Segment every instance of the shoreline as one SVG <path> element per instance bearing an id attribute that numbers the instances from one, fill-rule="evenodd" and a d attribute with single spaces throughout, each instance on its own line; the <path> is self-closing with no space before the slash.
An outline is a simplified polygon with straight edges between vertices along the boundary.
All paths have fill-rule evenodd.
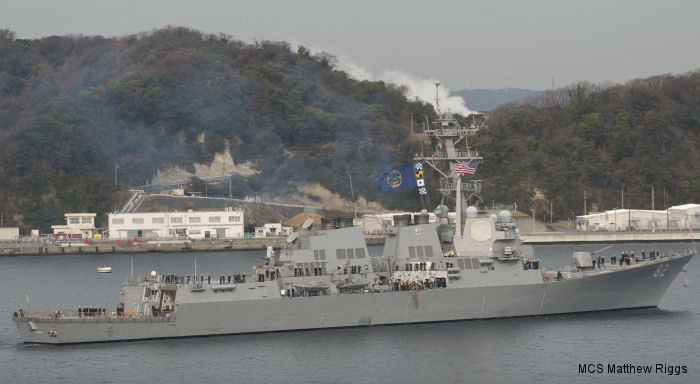
<path id="1" fill-rule="evenodd" d="M 75 242 L 52 245 L 48 245 L 35 242 L 0 242 L 0 256 L 51 255 L 72 255 L 79 254 L 94 255 L 104 253 L 194 252 L 212 252 L 258 250 L 264 250 L 270 245 L 276 250 L 286 247 L 286 237 L 269 237 L 264 238 L 188 240 L 153 240 L 137 242 L 129 241 L 92 241 L 86 244 Z M 689 242 L 700 239 L 700 233 L 680 232 L 573 232 L 542 232 L 540 233 L 525 233 L 520 235 L 523 244 L 534 245 L 577 244 L 632 243 L 658 243 Z M 364 235 L 367 246 L 383 246 L 385 241 L 385 235 Z"/>
<path id="2" fill-rule="evenodd" d="M 268 238 L 236 239 L 227 239 L 221 240 L 217 239 L 192 241 L 188 240 L 176 241 L 169 240 L 165 241 L 151 240 L 138 242 L 120 241 L 118 245 L 116 241 L 95 241 L 87 243 L 67 243 L 56 245 L 49 245 L 38 243 L 0 243 L 0 256 L 50 255 L 75 255 L 79 254 L 94 255 L 105 253 L 127 253 L 178 252 L 207 252 L 249 250 L 265 250 L 269 245 L 278 250 L 283 248 L 286 242 L 286 238 L 280 237 L 270 237 Z"/>
<path id="3" fill-rule="evenodd" d="M 654 232 L 648 231 L 636 231 L 632 232 L 549 232 L 521 233 L 520 237 L 523 244 L 536 245 L 565 244 L 570 244 L 589 243 L 593 244 L 600 243 L 637 243 L 690 242 L 696 240 L 700 240 L 700 233 L 684 231 L 677 231 L 673 232 L 659 231 Z"/>

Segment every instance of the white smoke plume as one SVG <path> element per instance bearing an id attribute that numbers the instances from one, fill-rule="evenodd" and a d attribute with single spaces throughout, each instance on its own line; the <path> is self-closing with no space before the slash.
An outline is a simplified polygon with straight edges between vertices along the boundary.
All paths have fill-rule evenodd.
<path id="1" fill-rule="evenodd" d="M 407 87 L 409 92 L 408 98 L 417 98 L 423 101 L 431 103 L 435 106 L 435 83 L 440 82 L 435 79 L 423 79 L 413 75 L 397 70 L 385 70 L 377 75 L 375 75 L 342 55 L 338 57 L 338 69 L 346 72 L 352 77 L 358 80 L 381 81 Z M 462 97 L 454 95 L 450 95 L 450 90 L 441 83 L 439 86 L 439 105 L 441 112 L 446 112 L 457 113 L 463 116 L 467 116 L 476 112 L 469 109 L 466 105 Z"/>

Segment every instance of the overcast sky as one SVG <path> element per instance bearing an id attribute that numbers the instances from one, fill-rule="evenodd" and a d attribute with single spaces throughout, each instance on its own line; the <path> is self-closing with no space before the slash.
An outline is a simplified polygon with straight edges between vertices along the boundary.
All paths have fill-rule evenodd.
<path id="1" fill-rule="evenodd" d="M 395 71 L 421 78 L 441 80 L 450 89 L 482 88 L 497 89 L 507 86 L 513 88 L 550 89 L 553 78 L 556 87 L 581 81 L 602 82 L 624 82 L 630 79 L 668 73 L 681 73 L 700 68 L 700 1 L 600 0 L 571 1 L 563 0 L 416 1 L 346 0 L 342 1 L 322 0 L 230 1 L 212 0 L 185 1 L 177 0 L 0 0 L 0 27 L 12 30 L 21 38 L 37 38 L 52 35 L 74 34 L 116 36 L 151 30 L 169 25 L 184 26 L 210 33 L 224 32 L 246 42 L 256 40 L 283 40 L 332 53 L 340 59 L 342 68 L 350 67 L 371 77 Z"/>

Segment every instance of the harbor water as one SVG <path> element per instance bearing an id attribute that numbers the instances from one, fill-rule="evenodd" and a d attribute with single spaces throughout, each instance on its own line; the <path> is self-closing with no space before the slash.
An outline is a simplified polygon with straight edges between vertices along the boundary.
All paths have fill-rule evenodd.
<path id="1" fill-rule="evenodd" d="M 396 383 L 475 382 L 479 383 L 606 382 L 625 383 L 700 382 L 700 260 L 694 259 L 687 267 L 688 287 L 683 287 L 681 274 L 671 285 L 657 308 L 519 318 L 339 329 L 57 346 L 23 344 L 9 315 L 18 308 L 74 310 L 81 306 L 101 306 L 114 309 L 118 301 L 121 283 L 130 273 L 131 255 L 117 254 L 0 257 L 0 383 L 128 383 L 155 380 L 171 383 L 189 382 L 340 383 Z M 159 274 L 193 274 L 195 258 L 198 274 L 252 273 L 251 266 L 263 263 L 264 251 L 133 254 L 135 276 L 147 276 L 153 269 Z M 592 251 L 605 247 L 600 245 L 550 245 L 533 247 L 545 268 L 570 264 L 573 251 Z M 640 256 L 642 250 L 666 252 L 691 248 L 691 243 L 644 244 L 617 244 L 601 253 L 609 257 L 629 250 Z M 653 367 L 651 373 L 609 372 L 608 364 Z M 102 265 L 112 265 L 112 274 L 97 274 L 96 268 Z M 593 364 L 593 372 L 580 372 L 580 365 Z M 381 247 L 369 247 L 373 254 L 381 253 Z M 596 371 L 596 364 L 604 365 L 602 374 Z"/>

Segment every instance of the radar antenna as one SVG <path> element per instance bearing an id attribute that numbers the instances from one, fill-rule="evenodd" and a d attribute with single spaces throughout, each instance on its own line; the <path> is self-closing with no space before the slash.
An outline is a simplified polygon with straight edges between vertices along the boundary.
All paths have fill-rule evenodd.
<path id="1" fill-rule="evenodd" d="M 481 192 L 481 180 L 471 178 L 475 171 L 475 167 L 484 160 L 478 153 L 470 147 L 467 137 L 477 133 L 483 120 L 483 114 L 473 114 L 470 126 L 464 126 L 450 113 L 442 113 L 439 106 L 439 82 L 436 82 L 436 103 L 437 119 L 424 130 L 424 134 L 429 137 L 435 150 L 431 153 L 426 154 L 422 152 L 414 156 L 414 161 L 426 163 L 440 175 L 440 191 L 443 196 L 443 202 L 446 198 L 455 200 L 455 211 L 461 213 L 465 204 L 478 205 L 482 203 Z M 456 215 L 456 237 L 461 237 L 462 230 L 461 225 L 462 221 L 461 214 Z M 463 182 L 462 177 L 471 177 Z"/>

